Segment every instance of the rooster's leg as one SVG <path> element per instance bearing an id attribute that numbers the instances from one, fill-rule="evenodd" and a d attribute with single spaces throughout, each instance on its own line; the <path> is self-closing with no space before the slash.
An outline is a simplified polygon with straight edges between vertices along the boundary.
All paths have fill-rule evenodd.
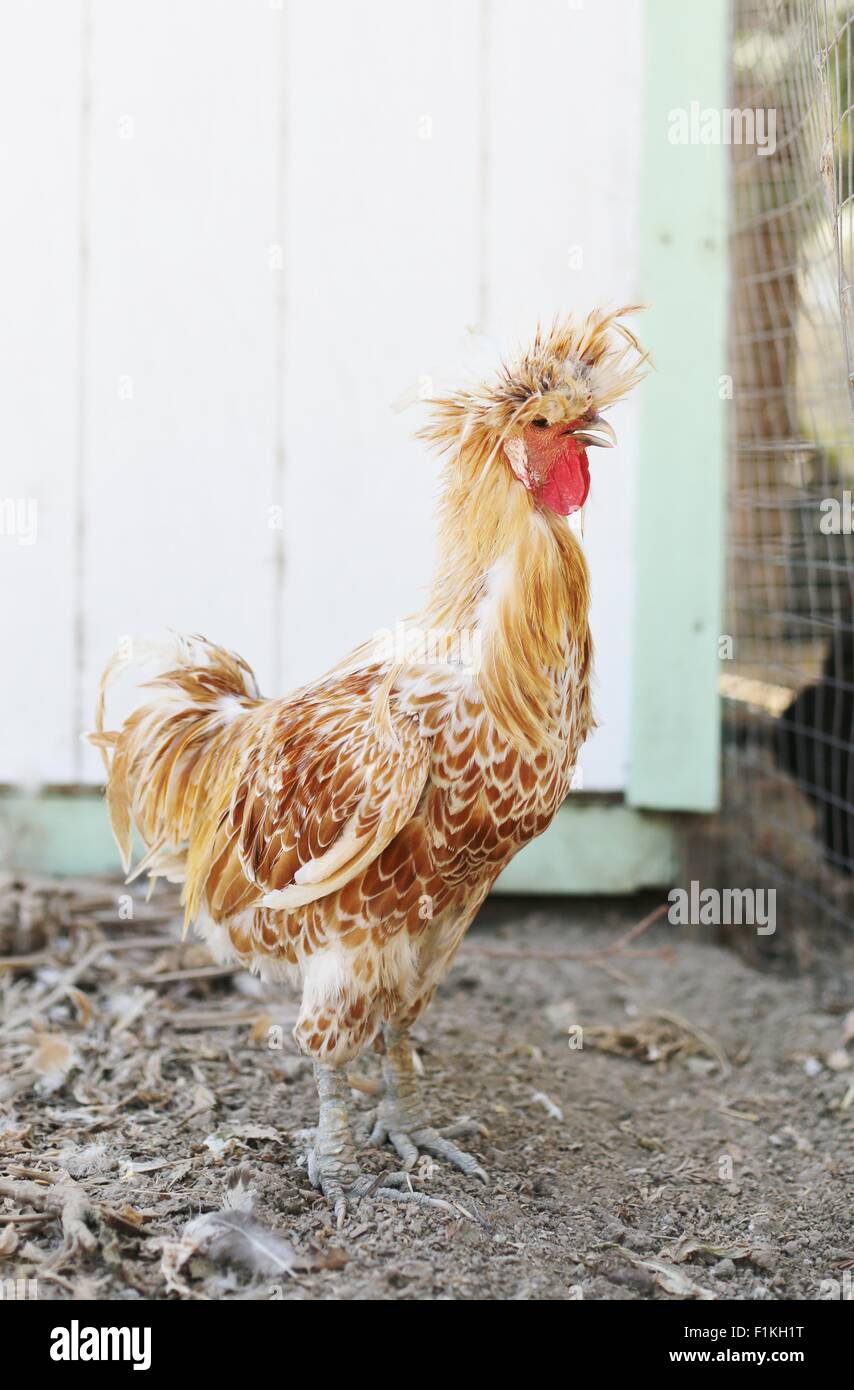
<path id="1" fill-rule="evenodd" d="M 321 1189 L 333 1208 L 338 1228 L 342 1227 L 350 1202 L 365 1197 L 375 1200 L 405 1201 L 452 1211 L 448 1203 L 412 1190 L 410 1175 L 406 1172 L 383 1173 L 377 1176 L 361 1174 L 357 1163 L 347 1109 L 348 1086 L 344 1070 L 316 1063 L 315 1072 L 319 1101 L 319 1118 L 314 1147 L 307 1155 L 308 1176 L 313 1186 Z"/>
<path id="2" fill-rule="evenodd" d="M 487 1175 L 474 1157 L 462 1150 L 453 1142 L 453 1138 L 481 1131 L 475 1123 L 465 1122 L 441 1133 L 426 1122 L 418 1093 L 418 1084 L 408 1030 L 384 1024 L 385 1053 L 383 1065 L 386 1089 L 369 1142 L 377 1146 L 390 1142 L 408 1171 L 414 1167 L 421 1151 L 450 1163 L 468 1176 L 475 1176 L 487 1183 Z"/>

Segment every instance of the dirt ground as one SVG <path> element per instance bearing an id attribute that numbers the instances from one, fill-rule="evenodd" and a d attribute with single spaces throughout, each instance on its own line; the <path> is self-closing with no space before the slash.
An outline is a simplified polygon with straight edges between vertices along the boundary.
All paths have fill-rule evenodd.
<path id="1" fill-rule="evenodd" d="M 5 1055 L 0 1085 L 0 1279 L 38 1279 L 38 1297 L 297 1299 L 822 1299 L 844 1284 L 854 1266 L 851 1200 L 854 1165 L 854 944 L 840 942 L 799 979 L 759 973 L 726 946 L 700 942 L 661 921 L 626 942 L 626 934 L 658 900 L 545 904 L 499 898 L 489 903 L 416 1036 L 428 1103 L 436 1124 L 470 1117 L 483 1128 L 467 1144 L 490 1174 L 488 1187 L 426 1160 L 413 1175 L 414 1189 L 447 1199 L 450 1211 L 362 1202 L 338 1234 L 323 1199 L 309 1187 L 302 1157 L 316 1113 L 313 1076 L 290 1042 L 295 1000 L 244 975 L 213 970 L 201 946 L 178 946 L 170 902 L 134 903 L 134 921 L 115 921 L 119 888 L 91 885 L 21 887 L 7 879 L 1 1035 Z M 352 1067 L 354 1122 L 367 1133 L 380 1073 L 380 1057 L 370 1053 Z M 373 1173 L 396 1165 L 391 1151 L 364 1148 L 364 1166 Z"/>

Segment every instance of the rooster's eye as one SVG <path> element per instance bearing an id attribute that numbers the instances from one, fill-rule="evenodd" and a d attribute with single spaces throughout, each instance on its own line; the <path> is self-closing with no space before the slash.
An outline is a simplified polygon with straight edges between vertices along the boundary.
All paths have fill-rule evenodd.
<path id="1" fill-rule="evenodd" d="M 542 417 L 538 417 L 532 421 L 533 426 L 538 429 L 543 429 L 548 427 L 548 421 Z"/>

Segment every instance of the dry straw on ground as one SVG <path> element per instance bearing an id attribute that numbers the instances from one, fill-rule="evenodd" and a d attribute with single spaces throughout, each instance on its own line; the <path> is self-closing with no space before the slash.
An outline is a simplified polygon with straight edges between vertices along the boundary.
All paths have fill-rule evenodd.
<path id="1" fill-rule="evenodd" d="M 310 1069 L 289 1042 L 297 1001 L 245 975 L 214 966 L 199 943 L 182 944 L 174 897 L 133 898 L 131 921 L 118 883 L 20 880 L 7 876 L 0 889 L 0 1278 L 36 1278 L 41 1297 L 160 1298 L 819 1298 L 854 1260 L 849 1217 L 854 1086 L 850 943 L 838 942 L 820 971 L 796 980 L 758 974 L 727 949 L 687 939 L 653 912 L 570 903 L 533 913 L 507 900 L 490 904 L 418 1032 L 418 1059 L 436 1121 L 477 1120 L 472 1146 L 491 1176 L 487 1190 L 430 1161 L 413 1172 L 413 1185 L 449 1202 L 442 1212 L 362 1204 L 338 1237 L 322 1199 L 310 1189 L 302 1162 L 315 1105 Z M 351 1072 L 359 1131 L 367 1134 L 379 1091 L 379 1060 L 369 1052 Z M 364 1165 L 375 1173 L 394 1164 L 389 1153 L 365 1148 Z"/>

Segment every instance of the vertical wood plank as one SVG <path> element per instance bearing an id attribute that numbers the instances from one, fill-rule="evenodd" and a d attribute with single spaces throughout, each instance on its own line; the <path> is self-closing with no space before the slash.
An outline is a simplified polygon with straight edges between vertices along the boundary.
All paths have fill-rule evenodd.
<path id="1" fill-rule="evenodd" d="M 0 263 L 0 378 L 3 384 L 2 461 L 0 468 L 0 592 L 3 596 L 5 650 L 0 737 L 0 782 L 29 784 L 64 781 L 72 776 L 73 593 L 69 582 L 73 550 L 75 436 L 77 421 L 75 366 L 77 355 L 81 5 L 74 0 L 44 0 L 0 8 L 0 176 L 3 186 L 3 252 Z"/>
<path id="2" fill-rule="evenodd" d="M 276 120 L 280 11 L 237 2 L 97 0 L 94 7 L 91 187 L 91 294 L 87 380 L 87 523 L 84 572 L 85 620 L 84 685 L 92 696 L 104 661 L 121 636 L 173 629 L 198 632 L 244 653 L 264 683 L 270 683 L 275 535 L 269 524 L 274 498 L 273 354 Z M 85 775 L 100 777 L 97 759 L 89 755 Z"/>
<path id="3" fill-rule="evenodd" d="M 410 436 L 418 421 L 415 412 L 394 413 L 392 403 L 447 357 L 449 343 L 477 317 L 478 73 L 479 5 L 442 0 L 426 5 L 401 5 L 385 0 L 361 4 L 294 5 L 290 15 L 289 68 L 288 274 L 286 543 L 285 674 L 291 683 L 314 677 L 358 642 L 418 607 L 431 573 L 437 464 Z"/>

